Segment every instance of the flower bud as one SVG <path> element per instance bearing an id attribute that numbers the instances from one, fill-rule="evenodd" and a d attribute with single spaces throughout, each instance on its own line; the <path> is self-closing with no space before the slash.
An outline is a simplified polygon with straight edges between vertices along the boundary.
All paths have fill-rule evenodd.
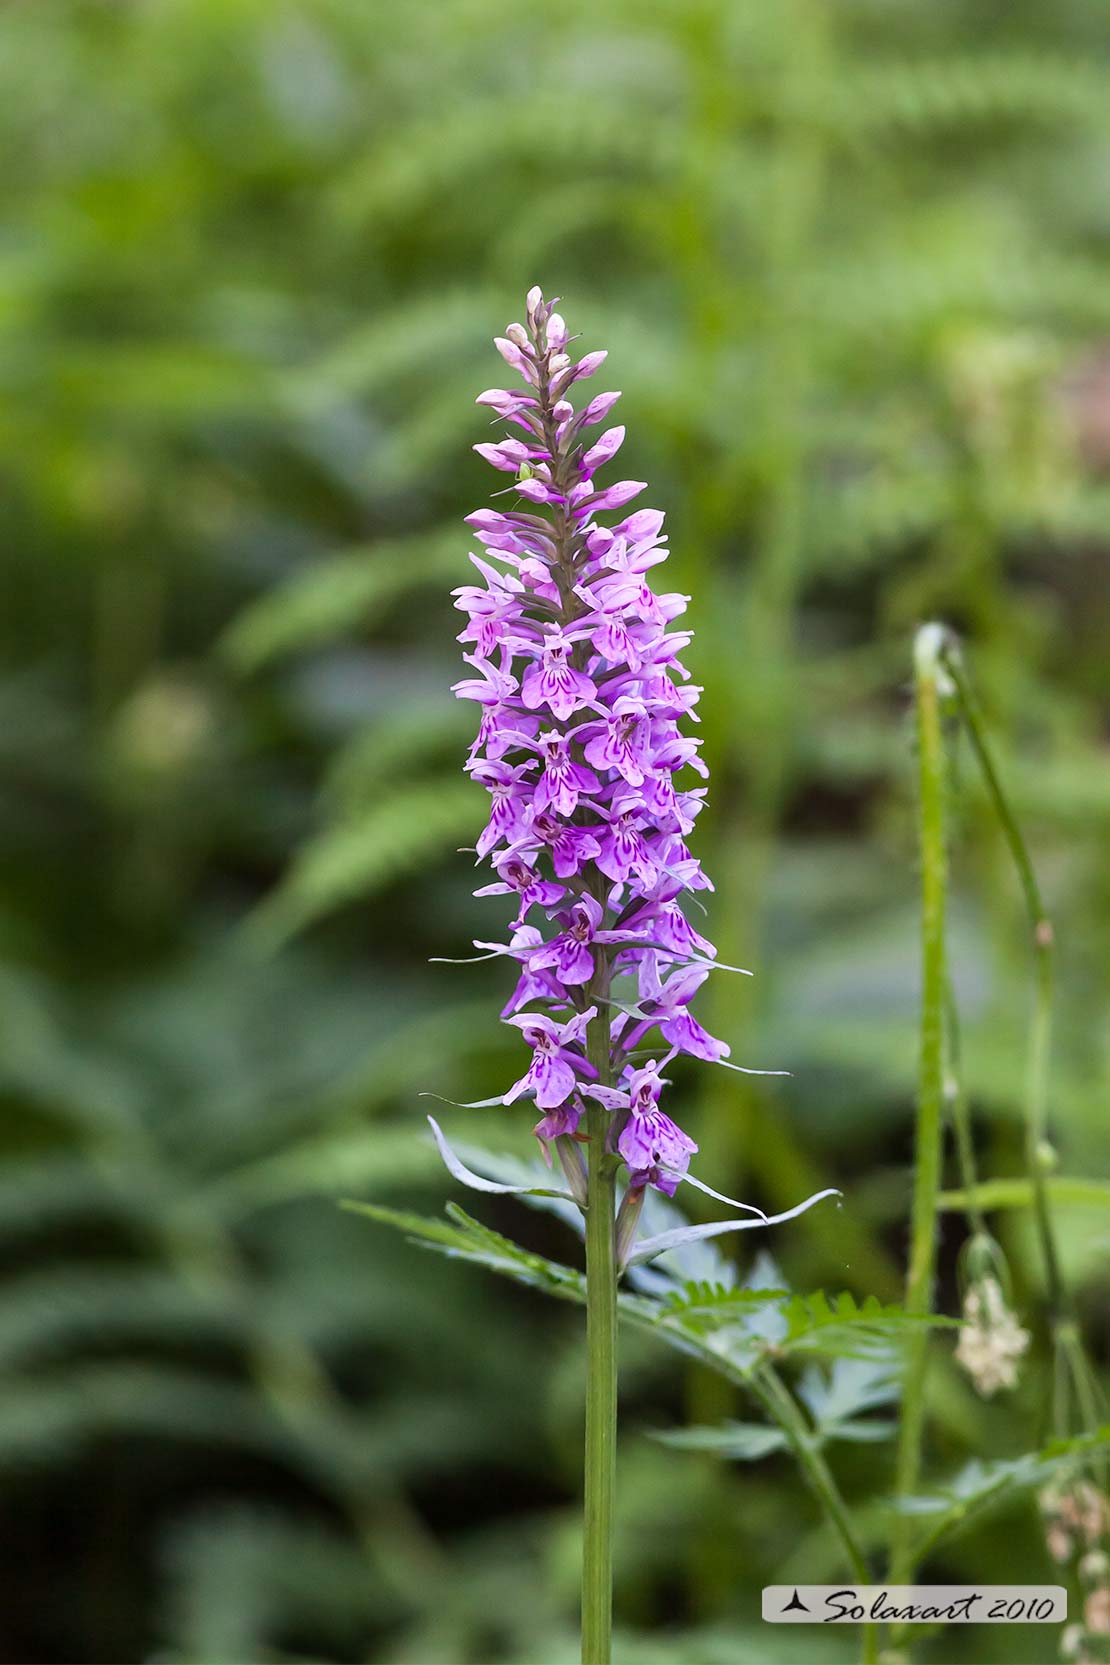
<path id="1" fill-rule="evenodd" d="M 1110 1588 L 1099 1587 L 1088 1595 L 1084 1604 L 1084 1622 L 1089 1633 L 1100 1636 L 1110 1635 Z"/>
<path id="2" fill-rule="evenodd" d="M 586 1208 L 588 1185 L 587 1173 L 580 1147 L 573 1137 L 561 1136 L 553 1141 L 570 1190 L 580 1208 Z"/>
<path id="3" fill-rule="evenodd" d="M 623 1270 L 626 1264 L 634 1242 L 645 1195 L 645 1187 L 630 1184 L 626 1191 L 617 1214 L 616 1223 L 616 1255 L 618 1267 Z"/>
<path id="4" fill-rule="evenodd" d="M 1080 1577 L 1088 1587 L 1106 1583 L 1110 1572 L 1110 1559 L 1105 1552 L 1099 1549 L 1092 1549 L 1083 1556 L 1079 1564 Z"/>
<path id="5" fill-rule="evenodd" d="M 1050 1175 L 1058 1169 L 1059 1161 L 1058 1153 L 1050 1141 L 1043 1139 L 1037 1143 L 1035 1158 L 1038 1169 L 1042 1174 Z"/>

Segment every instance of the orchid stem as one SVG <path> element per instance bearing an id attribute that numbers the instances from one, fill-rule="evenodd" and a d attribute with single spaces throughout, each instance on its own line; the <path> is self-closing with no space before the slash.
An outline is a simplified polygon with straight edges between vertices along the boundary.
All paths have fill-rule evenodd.
<path id="1" fill-rule="evenodd" d="M 945 1018 L 948 986 L 945 935 L 947 880 L 944 748 L 941 711 L 943 628 L 928 624 L 918 631 L 915 643 L 915 684 L 919 785 L 919 827 L 922 898 L 920 1052 L 915 1139 L 915 1170 L 905 1311 L 919 1318 L 932 1310 L 935 1273 L 935 1247 L 945 1089 Z M 928 1328 L 915 1325 L 906 1346 L 906 1369 L 896 1466 L 895 1499 L 900 1508 L 893 1529 L 889 1580 L 896 1586 L 911 1583 L 916 1563 L 914 1518 L 904 1507 L 919 1485 L 924 1427 Z"/>
<path id="2" fill-rule="evenodd" d="M 582 1595 L 582 1665 L 609 1665 L 611 1654 L 613 1555 L 612 1545 L 617 1415 L 617 1264 L 615 1230 L 615 1166 L 605 1147 L 609 1118 L 603 1106 L 593 1105 L 587 1114 L 588 1150 L 586 1233 L 587 1360 Z M 609 1019 L 605 1008 L 590 1023 L 588 1052 L 603 1082 L 608 1079 L 610 1054 Z"/>

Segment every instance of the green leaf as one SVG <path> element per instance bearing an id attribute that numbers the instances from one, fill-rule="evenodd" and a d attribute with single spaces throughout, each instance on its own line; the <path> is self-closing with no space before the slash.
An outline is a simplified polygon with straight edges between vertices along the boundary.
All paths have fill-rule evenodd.
<path id="1" fill-rule="evenodd" d="M 910 1315 L 897 1304 L 883 1305 L 872 1295 L 859 1304 L 851 1293 L 843 1292 L 832 1301 L 821 1291 L 809 1296 L 794 1295 L 785 1305 L 786 1333 L 778 1344 L 779 1353 L 797 1352 L 826 1353 L 833 1355 L 873 1355 L 892 1337 L 913 1332 L 924 1327 L 958 1327 L 960 1321 L 937 1314 Z"/>
<path id="2" fill-rule="evenodd" d="M 652 1438 L 663 1444 L 677 1449 L 707 1452 L 732 1460 L 755 1461 L 770 1454 L 788 1449 L 788 1442 L 782 1430 L 770 1425 L 729 1421 L 717 1427 L 694 1426 L 687 1428 L 653 1432 Z"/>
<path id="3" fill-rule="evenodd" d="M 816 1193 L 793 1208 L 772 1216 L 759 1214 L 739 1220 L 725 1220 L 673 1229 L 642 1240 L 634 1248 L 627 1261 L 628 1266 L 642 1264 L 669 1250 L 681 1248 L 691 1243 L 739 1231 L 758 1229 L 785 1222 L 798 1216 L 823 1199 L 842 1194 L 833 1187 Z"/>
<path id="4" fill-rule="evenodd" d="M 437 1218 L 429 1218 L 356 1201 L 346 1201 L 340 1205 L 347 1210 L 400 1229 L 413 1239 L 456 1258 L 467 1260 L 558 1298 L 585 1302 L 585 1274 L 525 1250 L 512 1241 L 475 1220 L 453 1203 L 446 1205 L 450 1225 Z"/>
<path id="5" fill-rule="evenodd" d="M 883 1354 L 868 1358 L 839 1356 L 833 1360 L 827 1372 L 818 1366 L 807 1367 L 798 1385 L 798 1395 L 811 1413 L 818 1436 L 823 1440 L 844 1440 L 862 1444 L 883 1439 L 893 1434 L 896 1424 L 888 1419 L 863 1419 L 864 1412 L 896 1402 L 901 1394 L 901 1362 L 891 1348 Z"/>
<path id="6" fill-rule="evenodd" d="M 465 1252 L 468 1246 L 468 1238 L 460 1230 L 437 1217 L 430 1217 L 358 1200 L 345 1199 L 339 1205 L 345 1211 L 357 1214 L 379 1223 L 387 1224 L 401 1231 L 413 1241 L 452 1251 Z"/>
<path id="7" fill-rule="evenodd" d="M 861 1304 L 847 1291 L 830 1300 L 824 1291 L 805 1296 L 772 1289 L 729 1288 L 691 1283 L 682 1294 L 672 1294 L 661 1314 L 703 1335 L 726 1330 L 749 1339 L 759 1335 L 778 1357 L 792 1352 L 873 1355 L 894 1335 L 926 1326 L 955 1326 L 958 1321 L 938 1315 L 910 1316 L 898 1305 L 882 1305 L 871 1295 Z"/>
<path id="8" fill-rule="evenodd" d="M 549 1197 L 573 1203 L 574 1199 L 568 1192 L 547 1186 L 533 1186 L 493 1181 L 469 1169 L 452 1149 L 435 1119 L 428 1115 L 427 1120 L 440 1155 L 446 1167 L 454 1178 L 471 1189 L 488 1194 Z"/>
<path id="9" fill-rule="evenodd" d="M 728 1287 L 705 1282 L 689 1282 L 682 1291 L 669 1294 L 663 1306 L 666 1313 L 704 1322 L 706 1328 L 735 1321 L 746 1316 L 751 1309 L 770 1303 L 778 1306 L 790 1299 L 790 1290 L 779 1288 Z"/>
<path id="10" fill-rule="evenodd" d="M 906 1498 L 901 1505 L 903 1512 L 934 1518 L 924 1532 L 916 1551 L 917 1559 L 925 1555 L 948 1534 L 985 1510 L 1020 1492 L 1039 1486 L 1058 1472 L 1080 1464 L 1084 1458 L 1110 1447 L 1110 1425 L 1104 1425 L 1095 1431 L 1066 1440 L 1053 1441 L 1039 1451 L 1027 1453 L 1018 1458 L 985 1462 L 975 1458 L 963 1467 L 948 1484 L 933 1494 Z"/>

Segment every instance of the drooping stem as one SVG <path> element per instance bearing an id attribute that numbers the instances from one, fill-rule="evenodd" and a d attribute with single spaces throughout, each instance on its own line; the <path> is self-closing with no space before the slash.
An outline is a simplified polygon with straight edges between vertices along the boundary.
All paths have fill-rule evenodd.
<path id="1" fill-rule="evenodd" d="M 917 720 L 919 823 L 922 904 L 920 1046 L 915 1143 L 915 1172 L 905 1306 L 910 1315 L 924 1316 L 932 1310 L 944 1092 L 947 979 L 945 933 L 947 882 L 944 746 L 941 713 L 941 650 L 945 634 L 940 626 L 928 625 L 919 630 L 915 644 L 915 691 Z M 905 1380 L 896 1468 L 895 1499 L 901 1505 L 918 1490 L 924 1424 L 928 1328 L 916 1326 L 907 1344 Z M 913 1516 L 898 1512 L 892 1536 L 890 1582 L 896 1584 L 910 1583 L 915 1565 Z"/>
<path id="2" fill-rule="evenodd" d="M 587 1362 L 582 1595 L 582 1665 L 609 1665 L 611 1654 L 612 1591 L 612 1542 L 617 1417 L 617 1267 L 615 1233 L 615 1164 L 604 1149 L 609 1117 L 602 1106 L 593 1105 L 587 1114 L 588 1158 L 586 1229 Z M 601 1007 L 589 1030 L 589 1055 L 603 1083 L 609 1080 L 610 1041 L 607 1008 Z"/>
<path id="3" fill-rule="evenodd" d="M 966 1200 L 965 1206 L 968 1223 L 974 1235 L 987 1236 L 985 1215 L 978 1194 L 978 1174 L 969 1108 L 963 1078 L 959 1017 L 952 980 L 948 977 L 946 991 L 946 1055 L 945 1096 L 954 1132 L 961 1184 Z"/>
<path id="4" fill-rule="evenodd" d="M 1025 1157 L 1043 1266 L 1056 1359 L 1055 1422 L 1058 1435 L 1068 1434 L 1069 1385 L 1074 1394 L 1082 1425 L 1091 1430 L 1101 1420 L 1094 1377 L 1084 1348 L 1074 1305 L 1062 1273 L 1048 1184 L 1053 1158 L 1047 1142 L 1047 1118 L 1055 969 L 1055 937 L 1024 836 L 1009 803 L 996 766 L 982 714 L 956 639 L 947 633 L 940 648 L 941 661 L 958 697 L 961 713 L 994 810 L 1015 866 L 1027 914 L 1035 965 L 1034 993 L 1026 1066 Z"/>
<path id="5" fill-rule="evenodd" d="M 1024 838 L 1009 805 L 996 768 L 977 701 L 956 642 L 949 635 L 940 649 L 943 665 L 957 692 L 962 716 L 992 804 L 1016 868 L 1030 924 L 1036 972 L 1027 1061 L 1025 1153 L 1053 1323 L 1065 1318 L 1068 1300 L 1060 1269 L 1048 1193 L 1045 1143 L 1054 979 L 1054 932 L 1043 903 L 1040 890 Z"/>
<path id="6" fill-rule="evenodd" d="M 839 1539 L 852 1573 L 860 1584 L 869 1583 L 869 1570 L 843 1498 L 834 1478 L 798 1404 L 771 1364 L 763 1366 L 748 1378 L 749 1385 L 768 1413 L 784 1432 L 795 1458 Z M 871 1665 L 877 1660 L 878 1634 L 877 1625 L 863 1625 L 862 1652 L 863 1665 Z"/>

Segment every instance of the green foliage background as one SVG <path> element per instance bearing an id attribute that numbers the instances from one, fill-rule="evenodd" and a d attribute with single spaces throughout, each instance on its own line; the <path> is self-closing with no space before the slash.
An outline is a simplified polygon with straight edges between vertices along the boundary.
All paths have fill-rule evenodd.
<path id="1" fill-rule="evenodd" d="M 542 282 L 623 388 L 627 469 L 669 513 L 675 586 L 689 592 L 713 801 L 698 830 L 722 957 L 759 974 L 708 994 L 706 1020 L 747 1064 L 791 1069 L 786 1081 L 681 1077 L 703 1175 L 770 1208 L 838 1183 L 846 1200 L 778 1232 L 772 1245 L 793 1287 L 899 1296 L 915 1065 L 916 883 L 907 692 L 912 627 L 934 613 L 964 633 L 1059 927 L 1061 993 L 1051 1121 L 1066 1174 L 1106 1176 L 1110 963 L 1110 191 L 1110 15 L 1094 0 L 572 0 L 545 10 L 476 0 L 18 0 L 0 11 L 4 229 L 0 244 L 0 468 L 5 514 L 0 715 L 0 1240 L 0 1501 L 7 1545 L 0 1647 L 8 1660 L 558 1661 L 574 1657 L 581 1313 L 422 1253 L 333 1205 L 342 1194 L 433 1213 L 453 1187 L 421 1133 L 420 1088 L 477 1100 L 513 1078 L 515 1037 L 498 1034 L 502 971 L 427 965 L 498 928 L 462 856 L 483 808 L 458 771 L 472 716 L 448 698 L 459 654 L 448 590 L 466 574 L 465 513 L 488 493 L 474 394 L 501 377 L 489 340 Z M 783 1453 L 731 1465 L 644 1434 L 748 1413 L 720 1381 L 631 1333 L 626 1346 L 618 1605 L 625 1662 L 790 1661 L 793 1635 L 758 1628 L 761 1583 L 843 1576 L 836 1549 Z M 981 1163 L 1000 1178 L 1020 1172 L 1020 1088 L 1030 969 L 1019 899 L 970 768 L 961 816 L 954 943 Z M 1039 1276 L 1023 1214 L 994 1214 L 1037 1345 L 1015 1396 L 983 1405 L 934 1341 L 932 1472 L 1029 1449 L 1045 1391 Z M 1023 1496 L 929 1569 L 951 1581 L 1048 1578 L 1035 1512 Z M 1105 1362 L 1110 1217 L 1085 1191 L 1062 1207 L 1067 1270 Z M 845 1444 L 832 1458 L 870 1544 L 883 1542 L 889 1446 Z M 558 1259 L 577 1255 L 562 1225 L 505 1202 L 482 1217 Z M 455 1113 L 451 1134 L 527 1154 L 527 1116 Z M 969 1660 L 1037 1660 L 1041 1633 L 966 1632 Z M 940 1246 L 948 1311 L 963 1223 L 953 1218 Z M 806 1633 L 808 1659 L 850 1658 L 848 1637 Z"/>

